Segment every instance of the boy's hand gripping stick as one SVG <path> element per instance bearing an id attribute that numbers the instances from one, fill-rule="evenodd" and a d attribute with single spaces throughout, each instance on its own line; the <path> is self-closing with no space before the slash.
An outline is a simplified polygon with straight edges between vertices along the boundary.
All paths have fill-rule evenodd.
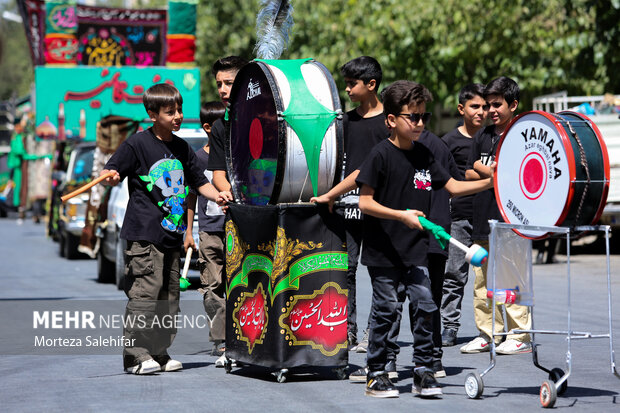
<path id="1" fill-rule="evenodd" d="M 482 266 L 488 260 L 488 253 L 485 249 L 475 243 L 470 247 L 468 247 L 448 234 L 445 229 L 423 217 L 418 217 L 420 223 L 424 229 L 432 233 L 443 248 L 445 249 L 446 241 L 465 252 L 467 262 L 472 265 L 478 267 Z"/>
<path id="2" fill-rule="evenodd" d="M 181 277 L 179 281 L 180 283 L 180 290 L 182 291 L 186 291 L 189 287 L 191 285 L 188 279 L 186 278 L 187 276 L 188 271 L 193 250 L 192 247 L 188 247 L 184 265 L 182 272 Z"/>
<path id="3" fill-rule="evenodd" d="M 109 172 L 95 179 L 79 188 L 68 194 L 61 197 L 61 201 L 64 202 L 86 191 L 95 185 L 108 178 L 114 175 L 114 172 Z"/>

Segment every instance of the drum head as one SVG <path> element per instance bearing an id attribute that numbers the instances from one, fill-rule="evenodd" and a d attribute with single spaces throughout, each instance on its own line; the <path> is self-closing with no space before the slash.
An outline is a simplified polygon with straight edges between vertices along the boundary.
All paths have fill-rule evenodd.
<path id="1" fill-rule="evenodd" d="M 278 157 L 278 141 L 280 137 L 277 114 L 282 108 L 276 106 L 280 100 L 277 89 L 269 72 L 263 69 L 263 64 L 258 62 L 252 62 L 240 70 L 231 91 L 230 104 L 230 136 L 235 138 L 231 139 L 227 157 L 229 178 L 233 187 L 234 196 L 239 202 L 252 205 L 265 205 L 270 201 L 276 182 L 276 169 Z"/>
<path id="2" fill-rule="evenodd" d="M 571 177 L 575 176 L 574 159 L 569 139 L 563 128 L 558 126 L 553 115 L 543 112 L 528 112 L 517 117 L 503 134 L 499 144 L 496 159 L 497 164 L 494 182 L 497 204 L 506 223 L 529 225 L 554 226 L 560 225 L 566 214 L 571 183 Z M 532 238 L 543 238 L 547 233 L 536 231 L 520 231 L 522 235 Z"/>

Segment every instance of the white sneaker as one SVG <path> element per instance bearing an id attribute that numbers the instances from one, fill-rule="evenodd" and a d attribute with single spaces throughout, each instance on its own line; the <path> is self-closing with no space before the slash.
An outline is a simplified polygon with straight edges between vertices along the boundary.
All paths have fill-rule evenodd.
<path id="1" fill-rule="evenodd" d="M 225 367 L 226 362 L 226 358 L 225 354 L 223 354 L 216 360 L 215 365 L 216 368 L 221 368 Z"/>
<path id="2" fill-rule="evenodd" d="M 163 366 L 161 366 L 161 370 L 164 372 L 168 372 L 177 371 L 181 370 L 183 367 L 182 363 L 179 361 L 171 359 L 169 359 L 167 363 Z"/>
<path id="3" fill-rule="evenodd" d="M 532 346 L 531 342 L 522 342 L 515 339 L 508 339 L 500 344 L 496 349 L 496 353 L 505 355 L 509 355 L 523 353 L 530 353 L 532 350 Z"/>
<path id="4" fill-rule="evenodd" d="M 460 352 L 469 354 L 474 353 L 486 352 L 490 350 L 490 342 L 479 336 L 474 339 L 460 348 Z"/>
<path id="5" fill-rule="evenodd" d="M 140 375 L 152 374 L 161 370 L 161 366 L 155 360 L 151 358 L 138 364 L 131 367 L 125 368 L 125 372 L 133 374 Z"/>

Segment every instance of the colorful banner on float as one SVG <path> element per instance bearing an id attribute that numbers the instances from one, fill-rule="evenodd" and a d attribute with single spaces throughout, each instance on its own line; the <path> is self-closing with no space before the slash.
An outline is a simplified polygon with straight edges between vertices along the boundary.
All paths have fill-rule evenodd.
<path id="1" fill-rule="evenodd" d="M 34 65 L 55 64 L 70 64 L 104 66 L 163 66 L 166 62 L 167 10 L 149 9 L 138 10 L 87 6 L 68 1 L 47 3 L 43 0 L 18 0 L 19 11 L 23 19 Z"/>
<path id="2" fill-rule="evenodd" d="M 319 366 L 343 366 L 348 363 L 347 342 L 348 291 L 346 286 L 347 258 L 343 219 L 325 208 L 312 205 L 292 205 L 288 204 L 261 206 L 231 204 L 227 215 L 226 228 L 226 292 L 227 296 L 226 345 L 227 356 L 243 362 L 274 368 L 287 368 L 306 365 Z"/>
<path id="3" fill-rule="evenodd" d="M 172 84 L 178 88 L 183 98 L 184 116 L 186 120 L 199 118 L 200 98 L 200 74 L 197 68 L 186 68 L 147 67 L 143 68 L 129 67 L 95 67 L 80 66 L 71 68 L 35 67 L 36 103 L 36 125 L 49 120 L 57 129 L 60 121 L 64 121 L 64 128 L 67 138 L 80 136 L 88 140 L 95 140 L 97 122 L 102 118 L 109 115 L 120 115 L 138 120 L 145 120 L 147 116 L 142 100 L 143 92 L 154 84 L 164 82 Z"/>

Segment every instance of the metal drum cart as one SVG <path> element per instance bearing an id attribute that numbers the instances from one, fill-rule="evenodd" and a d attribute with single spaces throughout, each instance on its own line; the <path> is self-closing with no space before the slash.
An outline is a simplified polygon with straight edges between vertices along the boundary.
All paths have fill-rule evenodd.
<path id="1" fill-rule="evenodd" d="M 541 226 L 500 223 L 496 221 L 490 221 L 490 245 L 487 283 L 492 309 L 500 300 L 530 306 L 531 322 L 531 330 L 514 330 L 510 333 L 530 333 L 532 341 L 532 357 L 534 365 L 548 374 L 548 380 L 544 380 L 540 388 L 540 401 L 542 406 L 548 408 L 553 407 L 558 397 L 566 391 L 572 368 L 572 359 L 571 346 L 572 340 L 608 338 L 609 342 L 611 371 L 616 377 L 620 378 L 615 362 L 614 354 L 612 326 L 612 308 L 610 267 L 609 226 L 580 226 L 572 228 L 551 226 Z M 504 233 L 536 231 L 555 234 L 566 238 L 567 261 L 566 266 L 567 288 L 567 329 L 562 331 L 550 330 L 539 330 L 534 328 L 533 282 L 531 240 L 520 238 L 522 245 L 526 245 L 524 259 L 526 270 L 520 284 L 507 288 L 508 283 L 515 281 L 502 279 L 503 275 L 498 276 L 498 267 L 505 264 L 497 257 L 502 246 L 501 239 Z M 608 304 L 608 332 L 595 333 L 591 332 L 573 331 L 571 323 L 571 284 L 570 243 L 571 235 L 584 231 L 593 232 L 603 232 L 605 236 Z M 565 335 L 567 343 L 566 360 L 566 371 L 558 367 L 544 367 L 539 363 L 537 347 L 535 339 L 536 334 L 546 334 Z M 490 363 L 486 369 L 480 373 L 476 372 L 468 374 L 465 381 L 465 390 L 468 397 L 474 399 L 482 395 L 484 386 L 482 378 L 494 368 L 496 363 L 496 351 L 494 340 L 490 341 Z M 495 311 L 492 311 L 492 331 L 495 331 Z M 507 336 L 507 332 L 493 334 L 495 336 Z"/>

